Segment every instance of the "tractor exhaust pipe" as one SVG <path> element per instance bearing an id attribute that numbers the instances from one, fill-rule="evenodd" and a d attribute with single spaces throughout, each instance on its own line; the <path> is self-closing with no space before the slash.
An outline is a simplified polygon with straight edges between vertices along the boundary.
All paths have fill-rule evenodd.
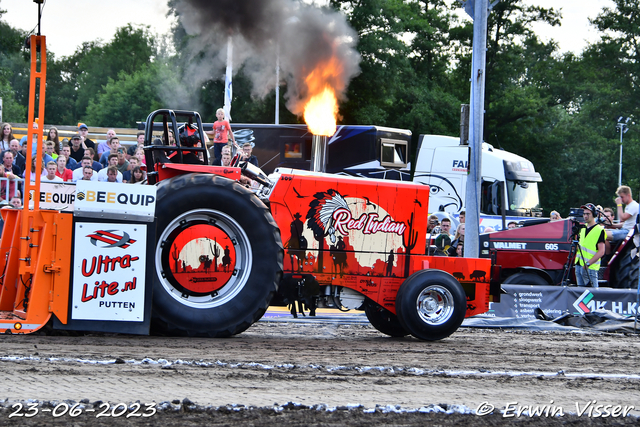
<path id="1" fill-rule="evenodd" d="M 327 136 L 317 135 L 312 135 L 311 166 L 311 171 L 316 172 L 326 172 L 327 156 L 327 150 L 328 140 Z"/>

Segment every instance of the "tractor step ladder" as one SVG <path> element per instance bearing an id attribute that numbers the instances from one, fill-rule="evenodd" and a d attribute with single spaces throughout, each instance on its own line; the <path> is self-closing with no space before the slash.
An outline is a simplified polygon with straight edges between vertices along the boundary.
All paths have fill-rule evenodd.
<path id="1" fill-rule="evenodd" d="M 46 325 L 53 312 L 63 323 L 67 322 L 69 298 L 69 288 L 71 247 L 73 219 L 71 214 L 65 214 L 55 211 L 42 211 L 39 206 L 40 174 L 35 173 L 36 183 L 25 180 L 24 197 L 25 203 L 22 209 L 2 208 L 1 213 L 5 222 L 0 244 L 0 333 L 27 333 L 34 332 Z M 31 68 L 28 123 L 35 123 L 35 113 L 36 93 L 39 92 L 39 116 L 42 120 L 36 130 L 30 128 L 27 135 L 28 143 L 25 177 L 31 177 L 32 144 L 36 141 L 36 170 L 41 170 L 42 162 L 42 148 L 40 144 L 43 134 L 46 79 L 46 36 L 33 35 L 29 38 L 31 53 Z M 30 205 L 29 199 L 33 199 L 33 209 Z M 39 83 L 39 91 L 35 90 Z"/>

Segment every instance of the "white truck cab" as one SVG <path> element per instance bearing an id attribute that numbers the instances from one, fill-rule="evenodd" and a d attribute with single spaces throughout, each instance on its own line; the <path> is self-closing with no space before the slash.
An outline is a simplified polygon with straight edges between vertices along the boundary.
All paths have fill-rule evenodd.
<path id="1" fill-rule="evenodd" d="M 542 181 L 540 174 L 536 172 L 532 163 L 521 156 L 502 150 L 495 149 L 492 145 L 483 142 L 481 165 L 482 170 L 481 219 L 481 233 L 488 225 L 497 230 L 502 229 L 503 206 L 507 221 L 520 221 L 524 217 L 541 216 L 542 212 L 540 208 L 537 183 Z M 430 212 L 446 212 L 456 217 L 458 213 L 464 209 L 469 157 L 469 146 L 460 144 L 459 138 L 437 135 L 420 135 L 416 157 L 416 164 L 413 181 L 430 185 L 431 189 L 430 200 Z"/>

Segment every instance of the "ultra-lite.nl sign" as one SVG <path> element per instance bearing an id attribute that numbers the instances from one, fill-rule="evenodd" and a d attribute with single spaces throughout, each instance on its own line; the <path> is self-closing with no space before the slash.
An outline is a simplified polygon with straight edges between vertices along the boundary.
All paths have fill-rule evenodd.
<path id="1" fill-rule="evenodd" d="M 147 224 L 105 224 L 84 222 L 75 224 L 73 292 L 72 299 L 72 320 L 98 320 L 143 322 L 144 316 Z"/>

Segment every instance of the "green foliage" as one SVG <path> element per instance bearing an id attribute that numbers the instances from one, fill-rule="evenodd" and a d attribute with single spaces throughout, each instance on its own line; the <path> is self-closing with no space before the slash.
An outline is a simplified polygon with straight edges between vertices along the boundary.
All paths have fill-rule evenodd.
<path id="1" fill-rule="evenodd" d="M 0 96 L 3 100 L 3 120 L 7 121 L 26 122 L 27 111 L 26 106 L 28 98 L 29 70 L 28 56 L 25 52 L 24 47 L 24 41 L 27 33 L 11 27 L 6 23 L 0 20 Z"/>
<path id="2" fill-rule="evenodd" d="M 160 86 L 165 83 L 157 66 L 152 64 L 148 66 L 144 66 L 131 74 L 121 72 L 117 80 L 109 79 L 102 92 L 93 99 L 89 101 L 85 121 L 96 126 L 111 127 L 124 127 L 132 128 L 137 126 L 136 121 L 144 121 L 150 112 L 163 107 L 162 103 L 158 95 Z"/>
<path id="3" fill-rule="evenodd" d="M 70 80 L 75 81 L 77 94 L 76 103 L 76 111 L 79 116 L 83 115 L 91 99 L 111 80 L 117 80 L 120 73 L 133 74 L 155 59 L 155 40 L 146 28 L 135 28 L 130 24 L 117 30 L 113 40 L 109 43 L 103 46 L 98 42 L 86 43 L 73 55 L 65 60 L 66 70 L 71 73 Z"/>
<path id="4" fill-rule="evenodd" d="M 441 0 L 421 1 L 379 0 L 365 2 L 345 0 L 333 0 L 332 6 L 348 14 L 350 24 L 358 33 L 358 50 L 362 56 L 361 74 L 352 81 L 347 92 L 347 101 L 341 104 L 341 122 L 352 124 L 371 124 L 412 129 L 415 149 L 419 133 L 457 134 L 459 127 L 460 100 L 451 90 L 450 59 L 459 43 L 454 34 L 458 34 L 455 20 Z"/>
<path id="5" fill-rule="evenodd" d="M 27 114 L 25 106 L 17 102 L 14 97 L 14 92 L 10 84 L 4 76 L 0 76 L 0 97 L 3 101 L 2 108 L 2 122 L 20 122 L 25 121 L 26 115 Z"/>
<path id="6" fill-rule="evenodd" d="M 597 105 L 594 110 L 600 115 L 601 122 L 606 123 L 606 127 L 602 128 L 601 134 L 610 140 L 610 150 L 617 149 L 620 135 L 615 133 L 615 121 L 620 116 L 634 118 L 628 133 L 624 134 L 623 168 L 622 183 L 631 186 L 635 196 L 640 193 L 639 179 L 640 173 L 640 137 L 636 121 L 640 116 L 640 89 L 637 84 L 640 77 L 640 17 L 638 13 L 640 6 L 640 0 L 614 0 L 615 8 L 604 8 L 602 12 L 593 22 L 603 35 L 602 40 L 589 48 L 585 53 L 584 57 L 597 78 L 593 83 L 594 87 L 591 92 Z"/>

